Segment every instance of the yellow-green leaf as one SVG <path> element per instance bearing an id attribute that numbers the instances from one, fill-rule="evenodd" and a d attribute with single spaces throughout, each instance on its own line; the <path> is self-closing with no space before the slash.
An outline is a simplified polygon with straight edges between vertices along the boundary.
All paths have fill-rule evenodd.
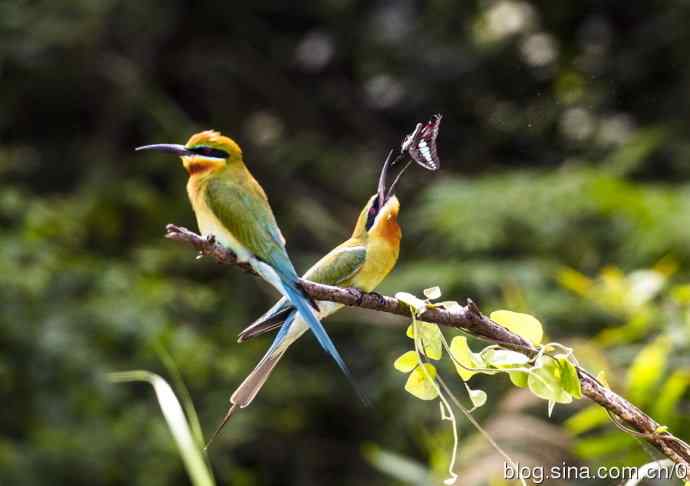
<path id="1" fill-rule="evenodd" d="M 457 372 L 463 381 L 467 381 L 478 372 L 468 370 L 463 367 L 472 368 L 479 368 L 483 367 L 483 363 L 479 357 L 473 353 L 469 347 L 465 336 L 455 336 L 451 342 L 450 349 Z"/>
<path id="2" fill-rule="evenodd" d="M 588 431 L 596 427 L 609 423 L 610 418 L 606 411 L 598 405 L 592 405 L 587 407 L 568 418 L 565 422 L 566 427 L 572 434 L 580 434 Z"/>
<path id="3" fill-rule="evenodd" d="M 520 372 L 512 371 L 514 372 L 509 372 L 509 376 L 512 383 L 517 387 L 524 388 L 528 386 L 528 378 L 529 374 L 526 372 Z"/>
<path id="4" fill-rule="evenodd" d="M 671 345 L 670 340 L 663 336 L 653 341 L 642 349 L 636 357 L 628 371 L 627 377 L 628 393 L 628 398 L 637 405 L 641 406 L 647 403 L 654 397 L 653 393 L 654 389 L 661 379 L 667 363 L 667 360 L 671 350 Z"/>
<path id="5" fill-rule="evenodd" d="M 414 396 L 422 400 L 432 400 L 438 396 L 438 392 L 433 380 L 435 380 L 437 373 L 436 368 L 430 363 L 425 363 L 425 364 L 414 369 L 409 376 L 404 389 Z"/>
<path id="6" fill-rule="evenodd" d="M 437 286 L 429 288 L 425 289 L 424 289 L 423 293 L 427 299 L 431 300 L 435 300 L 440 298 L 442 294 L 440 289 L 441 288 Z"/>
<path id="7" fill-rule="evenodd" d="M 439 360 L 442 356 L 443 344 L 443 335 L 438 325 L 421 321 L 417 321 L 416 324 L 411 325 L 408 329 L 407 335 L 413 339 L 415 338 L 415 334 L 414 330 L 416 329 L 419 334 L 420 346 L 420 351 L 428 357 L 435 360 Z"/>
<path id="8" fill-rule="evenodd" d="M 395 298 L 407 305 L 414 311 L 415 315 L 419 315 L 426 310 L 426 303 L 424 300 L 420 299 L 412 294 L 405 292 L 399 292 L 395 294 Z"/>
<path id="9" fill-rule="evenodd" d="M 404 373 L 408 373 L 412 371 L 415 367 L 419 365 L 419 357 L 415 351 L 408 351 L 399 357 L 395 360 L 394 365 L 395 369 Z"/>
<path id="10" fill-rule="evenodd" d="M 581 383 L 575 367 L 566 357 L 558 357 L 558 363 L 561 369 L 561 384 L 564 390 L 571 394 L 574 398 L 578 399 L 582 398 Z"/>
<path id="11" fill-rule="evenodd" d="M 490 319 L 500 324 L 536 345 L 541 343 L 543 335 L 542 323 L 532 315 L 514 312 L 507 310 L 498 310 L 490 313 Z"/>
<path id="12" fill-rule="evenodd" d="M 528 387 L 535 395 L 541 398 L 559 403 L 571 403 L 572 397 L 563 387 L 561 383 L 561 368 L 555 360 L 546 356 L 542 356 L 537 361 L 528 378 Z"/>
<path id="13" fill-rule="evenodd" d="M 675 370 L 665 382 L 657 395 L 653 410 L 653 415 L 655 419 L 661 422 L 669 422 L 677 417 L 675 409 L 678 404 L 685 393 L 687 388 L 690 384 L 690 373 L 686 370 Z"/>
<path id="14" fill-rule="evenodd" d="M 465 384 L 469 397 L 473 404 L 473 410 L 478 408 L 482 406 L 486 403 L 487 399 L 487 395 L 484 391 L 479 389 L 475 390 L 471 389 L 465 382 Z"/>

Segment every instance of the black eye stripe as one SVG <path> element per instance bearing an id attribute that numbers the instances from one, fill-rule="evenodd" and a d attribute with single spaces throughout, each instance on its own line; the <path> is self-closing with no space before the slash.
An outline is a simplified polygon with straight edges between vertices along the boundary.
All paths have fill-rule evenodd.
<path id="1" fill-rule="evenodd" d="M 378 197 L 377 199 L 369 210 L 368 212 L 366 224 L 365 226 L 368 231 L 373 225 L 380 208 L 379 207 Z"/>
<path id="2" fill-rule="evenodd" d="M 191 151 L 199 155 L 210 157 L 219 158 L 228 158 L 229 154 L 223 150 L 217 149 L 211 147 L 199 146 L 201 147 L 196 147 L 189 149 Z"/>

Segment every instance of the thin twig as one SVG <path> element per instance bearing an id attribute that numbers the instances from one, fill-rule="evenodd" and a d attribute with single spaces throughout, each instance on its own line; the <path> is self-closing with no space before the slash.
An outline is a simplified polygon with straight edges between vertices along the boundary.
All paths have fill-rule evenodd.
<path id="1" fill-rule="evenodd" d="M 628 429 L 638 437 L 642 438 L 654 446 L 675 463 L 684 465 L 690 472 L 690 445 L 661 428 L 659 424 L 631 403 L 602 384 L 589 372 L 578 366 L 577 368 L 584 396 L 606 409 L 617 421 L 622 430 Z M 531 343 L 493 321 L 481 312 L 476 304 L 468 299 L 466 305 L 448 309 L 437 307 L 429 308 L 418 317 L 421 320 L 459 329 L 476 337 L 532 357 L 539 352 Z M 366 293 L 354 288 L 343 288 L 319 284 L 302 279 L 301 284 L 307 294 L 316 300 L 335 302 L 349 306 L 357 307 L 409 317 L 409 307 L 395 298 L 374 293 Z M 210 256 L 220 263 L 238 266 L 248 273 L 255 273 L 246 262 L 238 262 L 234 253 L 220 245 L 211 237 L 203 237 L 185 228 L 169 224 L 166 228 L 166 238 L 190 244 L 199 252 L 199 256 Z"/>

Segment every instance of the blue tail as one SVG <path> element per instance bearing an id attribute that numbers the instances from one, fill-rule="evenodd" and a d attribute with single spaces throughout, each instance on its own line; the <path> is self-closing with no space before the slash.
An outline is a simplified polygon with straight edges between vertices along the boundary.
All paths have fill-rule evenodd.
<path id="1" fill-rule="evenodd" d="M 334 359 L 358 395 L 361 401 L 366 405 L 371 404 L 366 397 L 359 389 L 355 382 L 349 369 L 320 321 L 314 311 L 309 301 L 304 295 L 301 289 L 298 288 L 295 282 L 290 283 L 283 280 L 283 286 L 287 297 L 303 317 L 320 344 Z M 294 319 L 288 319 L 282 326 L 272 346 L 276 346 L 279 341 L 283 339 Z"/>
<path id="2" fill-rule="evenodd" d="M 294 282 L 290 283 L 283 281 L 283 287 L 288 298 L 305 320 L 316 337 L 321 346 L 331 355 L 346 376 L 351 379 L 351 374 L 346 364 L 337 350 L 333 342 L 327 333 L 308 300 Z"/>

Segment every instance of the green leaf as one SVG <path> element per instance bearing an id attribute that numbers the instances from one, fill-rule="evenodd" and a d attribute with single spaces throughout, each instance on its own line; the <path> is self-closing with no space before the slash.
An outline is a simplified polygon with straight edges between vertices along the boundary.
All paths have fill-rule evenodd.
<path id="1" fill-rule="evenodd" d="M 507 310 L 496 310 L 489 315 L 490 319 L 498 323 L 529 341 L 535 345 L 539 345 L 543 337 L 543 331 L 541 322 L 533 316 L 528 314 L 514 312 Z"/>
<path id="2" fill-rule="evenodd" d="M 423 293 L 427 299 L 431 300 L 435 300 L 440 298 L 442 294 L 440 289 L 441 288 L 437 286 L 429 288 L 425 289 L 424 289 Z"/>
<path id="3" fill-rule="evenodd" d="M 414 396 L 422 400 L 434 400 L 438 395 L 438 391 L 433 381 L 436 377 L 437 373 L 436 368 L 430 363 L 425 363 L 425 364 L 414 369 L 409 376 L 404 389 Z"/>
<path id="4" fill-rule="evenodd" d="M 427 304 L 424 300 L 420 299 L 412 294 L 405 292 L 399 292 L 395 294 L 395 298 L 407 305 L 412 309 L 415 315 L 419 315 L 423 313 L 427 308 Z"/>
<path id="5" fill-rule="evenodd" d="M 482 390 L 477 389 L 475 390 L 471 389 L 466 383 L 464 383 L 471 401 L 472 401 L 473 405 L 473 410 L 479 408 L 484 405 L 487 401 L 487 394 Z"/>
<path id="6" fill-rule="evenodd" d="M 578 399 L 582 398 L 582 393 L 580 380 L 575 367 L 566 357 L 558 357 L 558 363 L 561 369 L 561 384 L 564 390 L 571 394 L 574 398 Z"/>
<path id="7" fill-rule="evenodd" d="M 524 367 L 529 361 L 528 357 L 520 353 L 509 350 L 489 348 L 482 355 L 484 362 L 488 365 L 501 369 L 515 367 Z"/>
<path id="8" fill-rule="evenodd" d="M 399 357 L 395 360 L 394 365 L 395 369 L 401 372 L 406 373 L 410 372 L 420 364 L 419 357 L 415 351 L 408 351 Z"/>
<path id="9" fill-rule="evenodd" d="M 468 368 L 483 368 L 484 365 L 480 357 L 472 352 L 468 345 L 466 336 L 455 336 L 451 342 L 450 349 L 457 372 L 463 381 L 466 381 L 479 372 L 469 370 L 462 367 L 458 363 Z"/>
<path id="10" fill-rule="evenodd" d="M 551 400 L 558 403 L 571 403 L 572 397 L 563 387 L 561 383 L 561 369 L 557 361 L 547 356 L 541 356 L 537 361 L 528 378 L 528 387 L 535 395 L 546 400 Z"/>
<path id="11" fill-rule="evenodd" d="M 610 419 L 604 408 L 603 408 L 598 405 L 592 405 L 587 407 L 570 417 L 565 422 L 566 427 L 572 434 L 580 434 L 588 431 L 594 428 L 608 423 Z"/>
<path id="12" fill-rule="evenodd" d="M 675 410 L 676 406 L 683 396 L 690 383 L 690 372 L 687 370 L 676 370 L 665 382 L 657 395 L 657 399 L 654 405 L 653 412 L 653 417 L 660 422 L 670 422 L 677 416 Z"/>
<path id="13" fill-rule="evenodd" d="M 653 341 L 645 347 L 638 354 L 629 369 L 627 375 L 628 397 L 632 402 L 639 406 L 643 406 L 655 397 L 654 390 L 661 379 L 667 364 L 668 357 L 671 350 L 671 341 L 666 337 L 663 336 Z"/>
<path id="14" fill-rule="evenodd" d="M 528 380 L 529 374 L 526 372 L 508 372 L 509 376 L 512 383 L 517 387 L 524 388 L 528 386 Z"/>
<path id="15" fill-rule="evenodd" d="M 211 470 L 205 461 L 201 451 L 194 439 L 187 420 L 180 404 L 171 388 L 165 380 L 158 375 L 147 371 L 112 372 L 108 376 L 112 382 L 147 382 L 151 384 L 156 394 L 163 415 L 177 446 L 192 483 L 196 486 L 211 486 L 215 484 Z"/>
<path id="16" fill-rule="evenodd" d="M 419 334 L 420 346 L 420 351 L 428 357 L 435 360 L 441 359 L 443 347 L 443 335 L 438 325 L 421 321 L 416 321 L 416 323 L 408 327 L 407 333 L 408 337 L 415 339 L 415 328 Z"/>

